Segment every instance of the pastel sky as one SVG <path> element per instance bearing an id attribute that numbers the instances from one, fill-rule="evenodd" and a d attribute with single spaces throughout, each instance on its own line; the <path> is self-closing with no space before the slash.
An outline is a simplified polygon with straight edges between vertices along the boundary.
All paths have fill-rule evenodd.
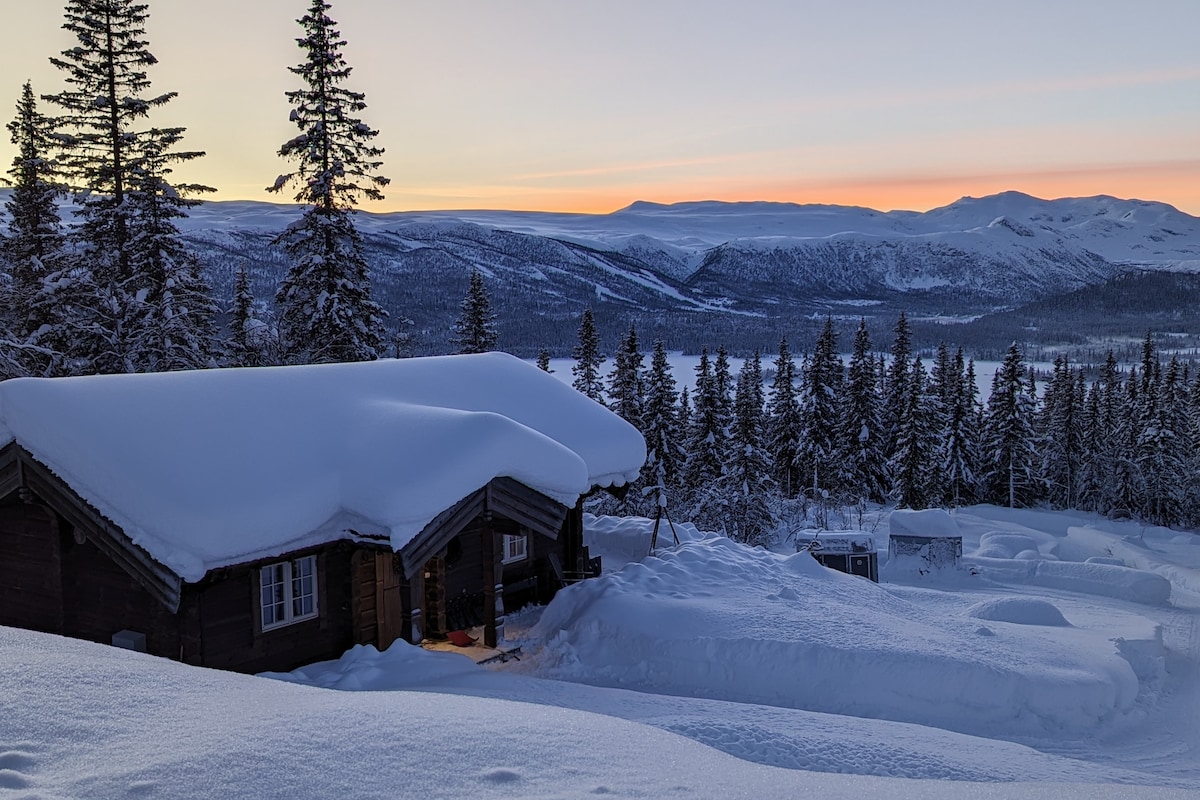
<path id="1" fill-rule="evenodd" d="M 490 208 L 608 212 L 638 200 L 757 199 L 921 210 L 1012 188 L 1044 197 L 1104 195 L 1160 200 L 1200 216 L 1200 0 L 603 0 L 333 0 L 332 14 L 348 43 L 344 53 L 354 70 L 348 86 L 367 94 L 366 122 L 379 129 L 391 188 L 370 210 Z M 220 199 L 277 199 L 263 191 L 285 167 L 274 153 L 293 133 L 283 92 L 299 86 L 287 68 L 301 59 L 295 40 L 308 0 L 149 0 L 154 90 L 180 93 L 153 121 L 188 126 L 186 145 L 209 153 L 178 176 L 218 187 Z M 58 91 L 63 80 L 47 59 L 75 43 L 61 25 L 62 0 L 0 0 L 8 34 L 0 51 L 0 119 L 9 119 L 25 78 L 42 94 Z M 15 150 L 0 140 L 0 161 L 7 167 Z"/>

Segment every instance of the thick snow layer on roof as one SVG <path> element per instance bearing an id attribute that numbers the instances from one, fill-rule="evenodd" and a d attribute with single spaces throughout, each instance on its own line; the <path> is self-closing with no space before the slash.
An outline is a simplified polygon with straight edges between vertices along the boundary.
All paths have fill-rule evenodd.
<path id="1" fill-rule="evenodd" d="M 889 520 L 891 533 L 897 535 L 937 538 L 960 538 L 961 534 L 953 517 L 943 509 L 928 509 L 920 510 L 898 509 L 891 513 Z"/>
<path id="2" fill-rule="evenodd" d="M 619 485 L 635 478 L 646 453 L 641 435 L 623 420 L 551 376 L 511 356 L 495 353 L 366 363 L 50 379 L 19 379 L 0 383 L 0 415 L 5 441 L 14 439 L 154 557 L 186 580 L 197 580 L 211 569 L 358 533 L 387 536 L 400 549 L 436 515 L 496 477 L 508 476 L 568 506 L 592 486 Z"/>

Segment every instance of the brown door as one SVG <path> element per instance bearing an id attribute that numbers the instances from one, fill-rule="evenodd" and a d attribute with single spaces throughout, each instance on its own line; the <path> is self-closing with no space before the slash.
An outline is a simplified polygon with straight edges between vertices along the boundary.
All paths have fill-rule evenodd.
<path id="1" fill-rule="evenodd" d="M 21 504 L 0 508 L 0 624 L 45 632 L 61 632 L 63 619 L 60 534 L 56 515 L 44 506 Z"/>
<path id="2" fill-rule="evenodd" d="M 378 619 L 378 637 L 377 648 L 382 651 L 404 635 L 402 622 L 403 610 L 400 575 L 396 567 L 395 559 L 392 553 L 377 553 L 375 557 L 376 575 L 376 603 Z"/>

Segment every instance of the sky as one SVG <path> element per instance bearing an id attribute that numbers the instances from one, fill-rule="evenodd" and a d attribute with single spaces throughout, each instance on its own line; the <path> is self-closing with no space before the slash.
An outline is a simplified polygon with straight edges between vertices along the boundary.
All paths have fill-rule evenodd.
<path id="1" fill-rule="evenodd" d="M 369 210 L 497 209 L 608 212 L 637 201 L 764 200 L 926 210 L 958 199 L 1012 189 L 1048 198 L 1102 194 L 1166 202 L 1200 216 L 1200 53 L 1194 38 L 1200 19 L 1197 0 L 1015 0 L 1001 4 L 971 0 L 614 0 L 589 4 L 544 0 L 421 2 L 334 0 L 331 13 L 348 43 L 343 53 L 354 70 L 346 86 L 366 94 L 365 122 L 378 129 L 390 188 Z M 148 40 L 160 63 L 149 72 L 154 90 L 180 93 L 152 122 L 187 126 L 186 145 L 209 155 L 179 169 L 178 178 L 215 186 L 217 199 L 281 199 L 264 191 L 287 166 L 275 154 L 294 133 L 284 92 L 300 86 L 288 69 L 302 59 L 294 40 L 309 0 L 149 0 Z M 61 27 L 63 0 L 0 0 L 9 35 L 0 51 L 0 119 L 10 119 L 24 79 L 40 93 L 54 93 L 64 84 L 47 59 L 75 43 Z M 9 164 L 15 148 L 0 139 L 0 163 Z"/>

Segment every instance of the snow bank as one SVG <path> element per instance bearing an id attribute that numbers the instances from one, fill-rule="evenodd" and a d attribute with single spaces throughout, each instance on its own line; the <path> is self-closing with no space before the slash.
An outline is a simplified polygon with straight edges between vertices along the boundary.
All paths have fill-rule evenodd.
<path id="1" fill-rule="evenodd" d="M 607 571 L 614 571 L 631 562 L 641 560 L 649 554 L 655 520 L 639 517 L 599 516 L 584 514 L 584 541 L 592 556 L 602 556 L 602 567 Z M 702 540 L 705 536 L 692 523 L 674 523 L 674 534 L 683 542 Z M 672 528 L 664 517 L 659 526 L 657 545 L 662 548 L 675 546 Z"/>
<path id="2" fill-rule="evenodd" d="M 436 515 L 496 477 L 509 476 L 569 506 L 592 486 L 622 484 L 636 477 L 645 456 L 643 437 L 628 423 L 546 373 L 509 355 L 491 354 L 328 365 L 4 381 L 0 386 L 0 434 L 19 443 L 158 560 L 191 582 L 211 569 L 359 533 L 390 536 L 393 548 L 400 549 Z"/>
<path id="3" fill-rule="evenodd" d="M 1033 598 L 1015 597 L 1005 597 L 980 602 L 969 608 L 967 614 L 972 618 L 1026 625 L 1061 626 L 1070 626 L 1061 611 L 1050 602 Z"/>
<path id="4" fill-rule="evenodd" d="M 530 635 L 546 643 L 536 655 L 538 674 L 593 684 L 912 722 L 970 733 L 1021 735 L 1093 731 L 1100 720 L 1130 708 L 1138 691 L 1137 677 L 1103 632 L 1056 628 L 1053 638 L 1034 628 L 1014 628 L 992 637 L 980 637 L 977 624 L 904 601 L 878 584 L 823 568 L 805 552 L 787 556 L 747 548 L 721 538 L 695 542 L 558 593 Z"/>
<path id="5" fill-rule="evenodd" d="M 1035 556 L 1030 558 L 999 559 L 975 556 L 967 559 L 988 577 L 1010 583 L 1017 583 L 1112 598 L 1147 605 L 1162 605 L 1170 599 L 1172 588 L 1169 579 L 1150 572 L 1105 563 L 1050 561 Z"/>

